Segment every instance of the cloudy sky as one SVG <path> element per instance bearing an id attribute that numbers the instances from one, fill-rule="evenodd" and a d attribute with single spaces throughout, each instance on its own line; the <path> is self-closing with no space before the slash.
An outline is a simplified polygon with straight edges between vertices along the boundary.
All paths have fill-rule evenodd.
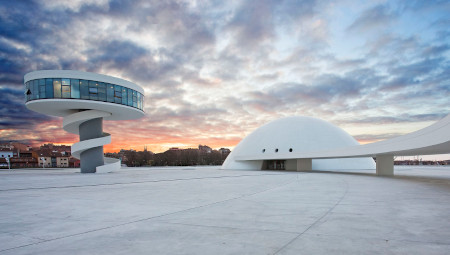
<path id="1" fill-rule="evenodd" d="M 104 130 L 112 134 L 113 144 L 106 146 L 106 151 L 116 151 L 121 148 L 142 150 L 144 145 L 157 152 L 173 147 L 195 147 L 199 144 L 207 144 L 214 148 L 233 147 L 244 137 L 260 125 L 284 116 L 302 115 L 318 117 L 340 126 L 362 143 L 377 141 L 414 131 L 429 125 L 450 113 L 450 1 L 397 0 L 395 1 L 318 0 L 206 1 L 190 1 L 50 0 L 34 1 L 0 1 L 0 140 L 19 140 L 37 144 L 50 142 L 70 144 L 77 141 L 77 136 L 62 131 L 62 118 L 51 117 L 31 112 L 24 107 L 23 76 L 27 72 L 44 69 L 66 69 L 81 70 L 115 76 L 134 82 L 145 88 L 145 105 L 146 117 L 137 121 L 104 122 Z"/>

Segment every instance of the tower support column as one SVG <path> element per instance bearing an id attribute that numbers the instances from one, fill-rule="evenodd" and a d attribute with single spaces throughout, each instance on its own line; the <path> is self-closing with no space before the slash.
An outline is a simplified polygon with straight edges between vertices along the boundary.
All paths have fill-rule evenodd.
<path id="1" fill-rule="evenodd" d="M 394 174 L 394 159 L 393 155 L 377 155 L 376 158 L 376 174 L 380 176 L 393 176 Z"/>
<path id="2" fill-rule="evenodd" d="M 308 158 L 303 158 L 305 159 L 297 159 L 297 171 L 311 171 L 312 169 L 312 159 Z"/>
<path id="3" fill-rule="evenodd" d="M 104 165 L 104 161 L 103 146 L 97 146 L 83 151 L 80 155 L 80 167 L 81 173 L 96 173 L 96 167 Z M 103 136 L 103 131 L 102 126 L 103 118 L 93 118 L 95 119 L 88 120 L 79 125 L 79 129 L 80 141 L 83 141 L 98 138 Z"/>

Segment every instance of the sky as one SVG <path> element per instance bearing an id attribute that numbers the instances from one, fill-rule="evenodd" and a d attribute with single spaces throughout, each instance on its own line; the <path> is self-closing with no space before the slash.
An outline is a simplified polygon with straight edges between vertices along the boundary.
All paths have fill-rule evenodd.
<path id="1" fill-rule="evenodd" d="M 326 1 L 315 0 L 207 1 L 178 1 L 62 0 L 18 1 L 0 0 L 0 139 L 22 141 L 37 145 L 44 143 L 70 144 L 78 141 L 78 136 L 63 131 L 61 118 L 35 113 L 25 108 L 23 75 L 31 71 L 49 69 L 66 69 L 94 72 L 126 79 L 143 87 L 145 91 L 145 117 L 139 120 L 121 121 L 104 121 L 104 131 L 112 134 L 112 144 L 105 146 L 107 152 L 117 151 L 121 148 L 140 150 L 147 146 L 150 151 L 160 152 L 172 147 L 186 148 L 206 144 L 214 148 L 233 148 L 244 137 L 263 124 L 287 116 L 312 116 L 326 120 L 342 128 L 362 143 L 379 141 L 421 129 L 445 117 L 450 111 L 450 2 L 429 0 L 365 1 L 348 0 Z"/>

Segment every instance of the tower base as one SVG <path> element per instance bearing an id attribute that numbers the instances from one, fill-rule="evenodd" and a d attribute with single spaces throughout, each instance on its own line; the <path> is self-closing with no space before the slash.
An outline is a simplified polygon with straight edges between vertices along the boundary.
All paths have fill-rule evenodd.
<path id="1" fill-rule="evenodd" d="M 104 161 L 103 146 L 97 146 L 99 147 L 94 147 L 81 152 L 80 157 L 80 173 L 96 173 L 96 167 L 104 165 Z M 103 118 L 96 118 L 94 119 L 88 120 L 80 124 L 79 129 L 80 141 L 83 141 L 98 138 L 103 136 L 103 132 L 102 125 Z"/>

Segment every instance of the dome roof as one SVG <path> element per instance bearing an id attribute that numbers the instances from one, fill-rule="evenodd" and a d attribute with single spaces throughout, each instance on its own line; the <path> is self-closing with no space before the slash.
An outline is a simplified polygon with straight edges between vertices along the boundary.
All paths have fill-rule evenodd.
<path id="1" fill-rule="evenodd" d="M 283 154 L 285 155 L 291 152 L 308 152 L 325 150 L 357 145 L 359 144 L 353 137 L 340 128 L 328 122 L 312 117 L 303 117 L 298 116 L 283 118 L 267 123 L 254 131 L 239 143 L 227 158 L 221 169 L 261 169 L 262 161 L 235 161 L 235 156 L 263 154 L 274 159 L 281 158 Z M 372 158 L 350 158 L 348 159 L 313 159 L 312 164 L 312 168 L 318 170 L 349 169 L 374 169 L 375 165 Z"/>

